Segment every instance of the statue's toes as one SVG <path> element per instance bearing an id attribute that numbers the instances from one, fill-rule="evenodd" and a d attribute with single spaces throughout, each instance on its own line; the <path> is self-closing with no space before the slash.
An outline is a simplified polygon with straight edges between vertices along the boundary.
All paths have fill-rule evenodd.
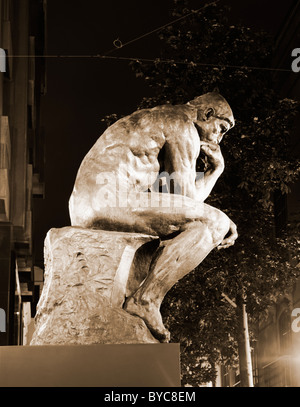
<path id="1" fill-rule="evenodd" d="M 123 307 L 125 311 L 126 311 L 132 315 L 137 316 L 143 319 L 148 328 L 156 339 L 157 339 L 161 342 L 166 342 L 167 344 L 170 340 L 170 333 L 165 327 L 162 322 L 161 315 L 159 311 L 156 307 L 146 307 L 137 303 L 133 297 L 129 297 L 126 301 Z"/>
<path id="2" fill-rule="evenodd" d="M 151 331 L 154 337 L 160 341 L 160 342 L 165 343 L 169 343 L 170 341 L 170 333 L 164 326 L 163 329 L 152 328 Z"/>

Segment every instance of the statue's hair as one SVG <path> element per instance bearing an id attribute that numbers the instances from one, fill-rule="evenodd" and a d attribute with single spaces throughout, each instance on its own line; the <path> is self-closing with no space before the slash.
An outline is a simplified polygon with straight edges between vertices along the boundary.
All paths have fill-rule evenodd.
<path id="1" fill-rule="evenodd" d="M 233 124 L 232 125 L 234 124 L 232 111 L 228 103 L 224 97 L 217 92 L 211 92 L 204 94 L 195 98 L 186 104 L 194 106 L 200 110 L 204 110 L 209 107 L 215 108 L 214 109 L 217 115 L 227 117 L 232 117 Z"/>
<path id="2" fill-rule="evenodd" d="M 224 97 L 217 92 L 213 91 L 215 92 L 210 92 L 197 97 L 187 103 L 194 105 L 198 107 L 203 106 L 207 107 L 208 104 L 223 103 L 228 104 Z"/>

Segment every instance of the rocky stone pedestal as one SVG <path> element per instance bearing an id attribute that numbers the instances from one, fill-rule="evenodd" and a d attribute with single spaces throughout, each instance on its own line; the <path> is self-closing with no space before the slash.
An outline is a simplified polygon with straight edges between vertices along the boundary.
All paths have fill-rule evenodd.
<path id="1" fill-rule="evenodd" d="M 37 312 L 35 320 L 35 330 L 30 345 L 105 344 L 116 344 L 157 343 L 142 319 L 131 315 L 122 309 L 125 298 L 137 288 L 147 273 L 151 256 L 158 243 L 158 238 L 151 236 L 134 233 L 126 233 L 70 227 L 58 229 L 51 229 L 48 233 L 45 240 L 45 278 L 43 291 L 37 307 Z"/>

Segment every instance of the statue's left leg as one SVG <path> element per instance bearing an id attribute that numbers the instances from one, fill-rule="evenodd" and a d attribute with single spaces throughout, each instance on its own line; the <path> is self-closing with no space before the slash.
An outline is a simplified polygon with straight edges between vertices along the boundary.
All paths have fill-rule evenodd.
<path id="1" fill-rule="evenodd" d="M 204 259 L 214 248 L 220 244 L 229 230 L 230 224 L 229 218 L 222 212 L 206 204 L 201 204 L 201 217 L 192 221 L 188 221 L 181 229 L 178 235 L 171 239 L 163 240 L 155 255 L 150 268 L 149 274 L 137 291 L 130 297 L 127 300 L 124 307 L 129 313 L 140 316 L 145 322 L 154 335 L 162 341 L 169 342 L 169 333 L 164 326 L 162 320 L 161 315 L 159 310 L 164 297 L 174 284 L 200 264 Z"/>

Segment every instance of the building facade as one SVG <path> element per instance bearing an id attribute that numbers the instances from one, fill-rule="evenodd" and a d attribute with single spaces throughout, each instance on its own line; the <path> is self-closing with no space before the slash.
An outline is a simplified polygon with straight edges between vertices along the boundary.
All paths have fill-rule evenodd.
<path id="1" fill-rule="evenodd" d="M 45 50 L 46 0 L 0 0 L 0 48 L 5 51 L 5 67 L 0 74 L 0 308 L 5 315 L 5 327 L 0 334 L 0 345 L 15 345 L 26 344 L 26 331 L 39 293 L 40 285 L 35 284 L 35 275 L 40 271 L 34 268 L 33 251 L 34 240 L 32 233 L 32 199 L 44 196 L 44 137 L 40 122 L 40 101 L 46 90 L 46 69 L 44 56 Z"/>

